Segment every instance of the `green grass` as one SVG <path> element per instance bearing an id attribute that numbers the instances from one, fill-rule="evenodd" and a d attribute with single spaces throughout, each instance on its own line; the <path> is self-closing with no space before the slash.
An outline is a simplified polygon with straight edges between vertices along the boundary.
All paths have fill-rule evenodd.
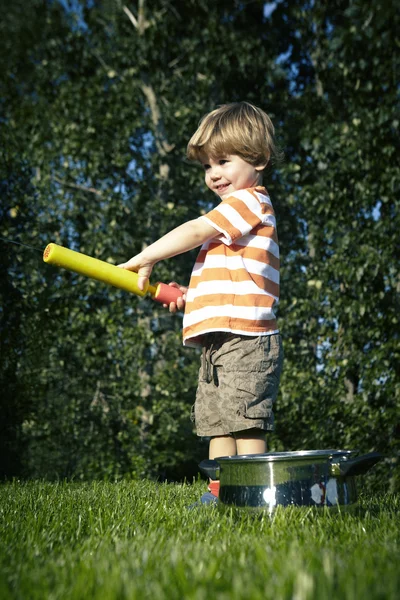
<path id="1" fill-rule="evenodd" d="M 162 484 L 144 481 L 113 483 L 13 483 L 0 486 L 0 599 L 102 600 L 145 599 L 242 600 L 381 599 L 398 599 L 400 588 L 399 515 L 400 497 L 362 498 L 360 515 L 320 513 L 307 509 L 285 509 L 277 512 L 274 517 L 250 515 L 243 511 L 222 513 L 217 509 L 208 507 L 189 512 L 186 507 L 204 491 L 205 484 L 200 482 L 190 485 Z"/>

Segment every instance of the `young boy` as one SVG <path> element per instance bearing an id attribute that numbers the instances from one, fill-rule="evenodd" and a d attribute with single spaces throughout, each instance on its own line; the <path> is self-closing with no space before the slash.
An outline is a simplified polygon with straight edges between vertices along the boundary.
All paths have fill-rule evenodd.
<path id="1" fill-rule="evenodd" d="M 267 191 L 262 185 L 263 172 L 276 152 L 273 125 L 266 113 L 245 101 L 223 105 L 205 116 L 188 144 L 187 157 L 203 164 L 206 186 L 220 198 L 219 204 L 207 214 L 181 225 L 120 266 L 139 273 L 139 286 L 144 287 L 155 263 L 201 246 L 188 288 L 174 283 L 169 284 L 180 289 L 183 296 L 169 306 L 171 312 L 185 308 L 183 323 L 183 345 L 202 347 L 202 361 L 194 410 L 197 435 L 210 437 L 209 458 L 240 454 L 257 454 L 266 452 L 265 432 L 273 429 L 273 403 L 277 396 L 283 356 L 282 347 L 274 310 L 279 298 L 279 251 L 274 212 Z M 218 494 L 218 482 L 210 482 L 209 491 L 200 498 L 203 504 L 216 502 Z"/>

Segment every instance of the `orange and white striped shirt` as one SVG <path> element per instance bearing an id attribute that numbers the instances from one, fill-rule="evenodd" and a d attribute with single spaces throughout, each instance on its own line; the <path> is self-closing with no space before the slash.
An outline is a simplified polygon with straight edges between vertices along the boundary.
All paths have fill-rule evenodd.
<path id="1" fill-rule="evenodd" d="M 274 210 L 265 187 L 257 187 L 238 191 L 223 200 L 218 206 L 202 217 L 221 234 L 202 245 L 193 269 L 186 300 L 185 313 L 183 321 L 183 344 L 189 346 L 201 346 L 200 336 L 208 332 L 223 331 L 246 335 L 266 335 L 278 333 L 278 329 L 274 309 L 279 300 L 279 250 Z"/>

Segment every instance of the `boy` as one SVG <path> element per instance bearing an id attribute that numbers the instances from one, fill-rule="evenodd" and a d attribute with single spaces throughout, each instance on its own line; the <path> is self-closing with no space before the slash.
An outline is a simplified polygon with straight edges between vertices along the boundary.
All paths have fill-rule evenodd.
<path id="1" fill-rule="evenodd" d="M 156 262 L 201 246 L 192 274 L 188 288 L 170 283 L 182 291 L 182 297 L 168 307 L 171 312 L 185 308 L 183 323 L 183 345 L 202 347 L 203 351 L 194 411 L 197 435 L 210 437 L 209 458 L 240 454 L 257 454 L 266 452 L 265 432 L 273 429 L 272 405 L 277 396 L 283 356 L 282 347 L 274 310 L 279 298 L 279 251 L 274 212 L 267 191 L 262 185 L 263 172 L 276 152 L 272 122 L 262 110 L 246 102 L 225 104 L 205 116 L 188 144 L 187 157 L 203 164 L 206 186 L 219 197 L 221 203 L 207 214 L 177 227 L 121 266 L 139 273 L 139 285 L 143 288 Z M 205 504 L 217 502 L 218 482 L 212 482 L 200 501 Z"/>

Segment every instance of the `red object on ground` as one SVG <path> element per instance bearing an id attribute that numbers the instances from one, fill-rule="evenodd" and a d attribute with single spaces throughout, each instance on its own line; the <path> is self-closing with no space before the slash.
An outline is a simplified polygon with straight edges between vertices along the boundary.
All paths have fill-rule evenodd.
<path id="1" fill-rule="evenodd" d="M 218 498 L 219 496 L 220 482 L 218 481 L 213 481 L 209 483 L 208 488 L 211 493 Z"/>

